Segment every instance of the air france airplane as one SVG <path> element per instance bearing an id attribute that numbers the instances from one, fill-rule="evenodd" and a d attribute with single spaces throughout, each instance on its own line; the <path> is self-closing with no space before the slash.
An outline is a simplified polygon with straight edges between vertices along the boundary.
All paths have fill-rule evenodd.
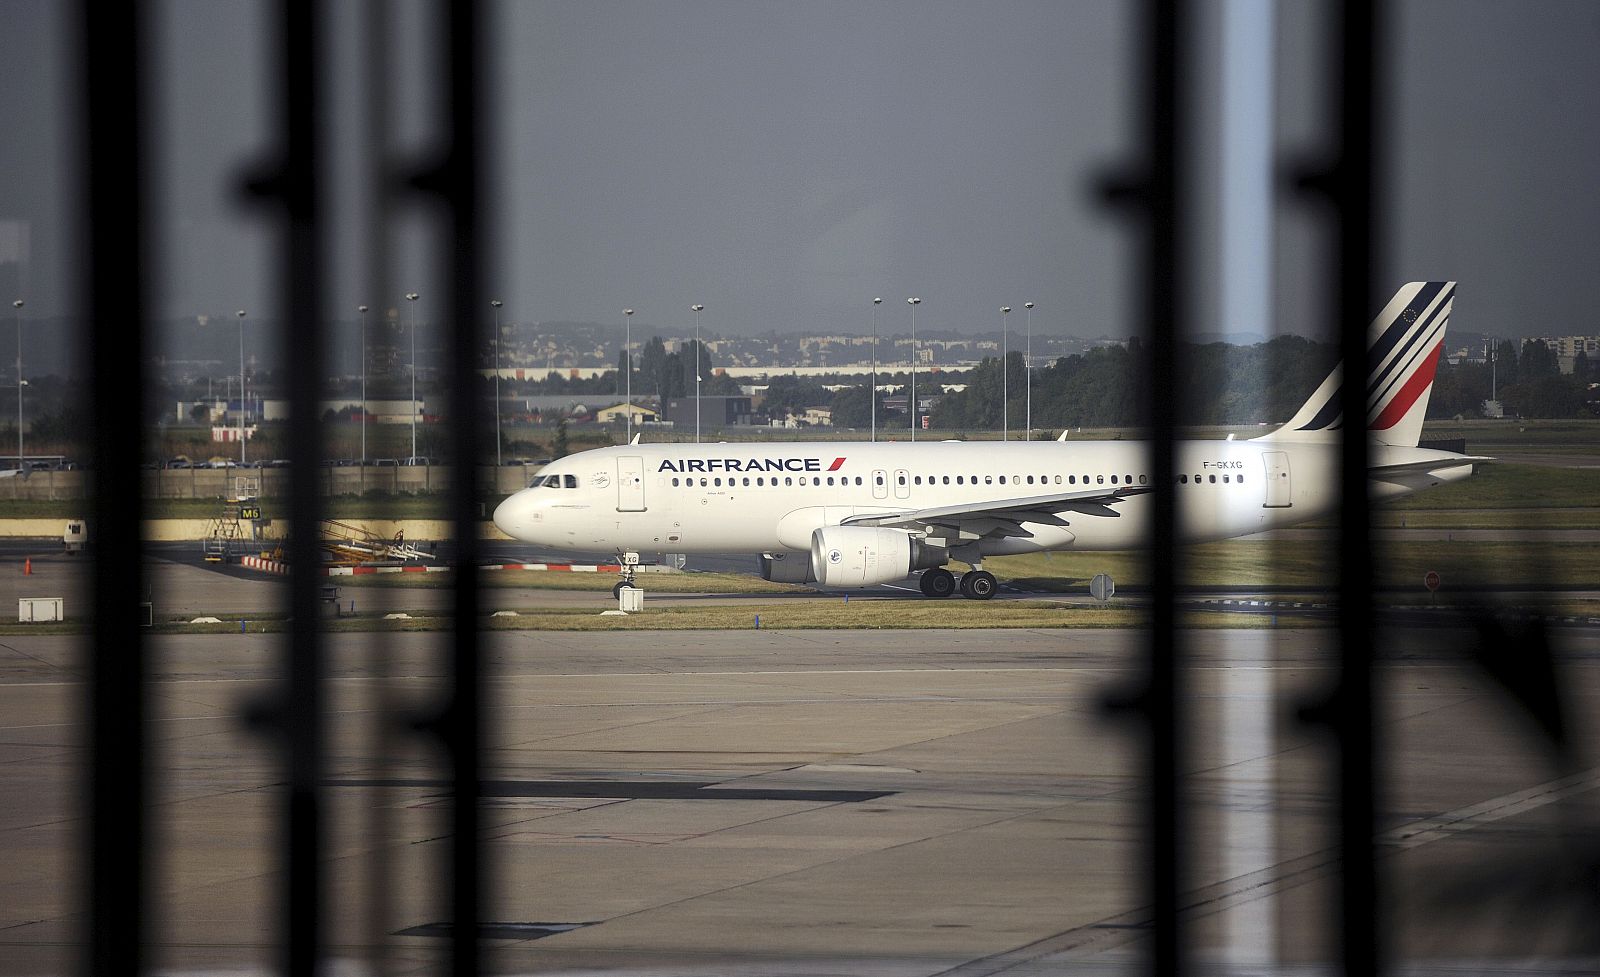
<path id="1" fill-rule="evenodd" d="M 844 589 L 893 582 L 920 572 L 920 589 L 929 597 L 991 598 L 997 579 L 981 565 L 985 557 L 1055 550 L 1118 550 L 1140 546 L 1148 525 L 1150 445 L 1144 441 L 1055 442 L 810 442 L 629 445 L 584 451 L 558 460 L 494 511 L 495 525 L 515 539 L 561 549 L 617 551 L 630 572 L 639 551 L 757 554 L 763 579 Z M 1256 533 L 1324 517 L 1338 505 L 1341 370 L 1337 367 L 1304 405 L 1281 429 L 1249 441 L 1184 441 L 1175 448 L 1178 519 L 1183 541 L 1209 541 Z M 1417 447 L 1453 298 L 1454 282 L 1408 283 L 1386 306 L 1370 328 L 1367 425 L 1372 441 L 1370 478 L 1373 499 L 1391 498 L 1469 476 L 1482 458 Z M 945 567 L 951 561 L 971 567 L 958 577 Z M 633 585 L 631 573 L 617 587 Z"/>

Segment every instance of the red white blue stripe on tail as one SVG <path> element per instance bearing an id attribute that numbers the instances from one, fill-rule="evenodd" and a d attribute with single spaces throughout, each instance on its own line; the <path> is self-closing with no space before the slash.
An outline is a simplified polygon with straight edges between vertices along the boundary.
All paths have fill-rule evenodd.
<path id="1" fill-rule="evenodd" d="M 1374 439 L 1389 445 L 1417 446 L 1454 297 L 1455 282 L 1415 282 L 1402 286 L 1374 321 L 1368 334 L 1367 425 Z M 1341 405 L 1342 367 L 1337 367 L 1292 419 L 1268 438 L 1319 440 L 1319 435 L 1337 433 L 1343 422 Z"/>

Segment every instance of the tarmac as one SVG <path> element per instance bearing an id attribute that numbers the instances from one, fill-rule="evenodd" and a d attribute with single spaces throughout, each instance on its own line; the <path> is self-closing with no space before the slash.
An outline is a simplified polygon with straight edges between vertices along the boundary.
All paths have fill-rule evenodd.
<path id="1" fill-rule="evenodd" d="M 1137 683 L 1145 634 L 1136 630 L 1019 631 L 486 633 L 485 864 L 488 880 L 486 968 L 500 973 L 965 975 L 1135 973 L 1148 949 L 1150 909 L 1144 887 L 1146 778 L 1137 728 L 1103 704 Z M 1464 631 L 1433 629 L 1385 632 L 1376 677 L 1385 778 L 1376 825 L 1393 947 L 1410 973 L 1578 973 L 1599 963 L 1593 897 L 1579 869 L 1596 855 L 1600 633 L 1554 631 L 1562 754 L 1468 654 Z M 1334 761 L 1326 737 L 1296 714 L 1332 689 L 1338 639 L 1333 630 L 1185 631 L 1186 923 L 1196 959 L 1214 973 L 1314 973 L 1335 958 Z M 239 716 L 278 676 L 281 635 L 153 635 L 149 763 L 155 788 L 151 970 L 162 973 L 265 973 L 278 968 L 284 770 L 271 742 L 247 730 Z M 445 696 L 443 636 L 431 634 L 328 635 L 327 954 L 343 973 L 435 973 L 445 961 L 446 774 L 437 749 L 403 722 Z M 83 935 L 77 900 L 85 735 L 78 638 L 30 634 L 0 639 L 0 975 L 48 975 L 74 970 Z"/>

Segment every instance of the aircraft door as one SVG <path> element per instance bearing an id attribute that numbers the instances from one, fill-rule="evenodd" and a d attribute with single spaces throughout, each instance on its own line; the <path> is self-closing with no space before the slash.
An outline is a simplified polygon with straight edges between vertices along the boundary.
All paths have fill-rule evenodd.
<path id="1" fill-rule="evenodd" d="M 872 473 L 872 490 L 874 499 L 886 499 L 888 496 L 888 473 L 884 470 L 874 470 Z"/>
<path id="2" fill-rule="evenodd" d="M 617 483 L 618 495 L 617 510 L 626 512 L 646 510 L 644 482 L 644 468 L 642 458 L 637 456 L 624 456 L 617 459 Z"/>
<path id="3" fill-rule="evenodd" d="M 1265 465 L 1266 489 L 1264 508 L 1286 508 L 1292 506 L 1292 484 L 1290 476 L 1289 456 L 1286 452 L 1271 451 L 1262 453 Z"/>
<path id="4" fill-rule="evenodd" d="M 902 469 L 895 471 L 894 477 L 895 485 L 894 490 L 896 499 L 905 499 L 909 498 L 910 490 L 910 478 L 907 470 Z"/>

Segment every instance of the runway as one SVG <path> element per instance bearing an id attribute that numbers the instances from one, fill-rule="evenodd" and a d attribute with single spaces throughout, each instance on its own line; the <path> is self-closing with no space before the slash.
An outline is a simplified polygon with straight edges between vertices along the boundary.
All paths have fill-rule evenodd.
<path id="1" fill-rule="evenodd" d="M 1106 715 L 1102 702 L 1137 679 L 1143 635 L 1135 630 L 1031 631 L 488 633 L 485 863 L 491 876 L 489 968 L 503 973 L 808 974 L 1132 973 L 1150 918 L 1140 883 L 1144 777 L 1135 729 Z M 1441 630 L 1385 634 L 1378 673 L 1382 742 L 1392 758 L 1378 828 L 1395 894 L 1396 949 L 1419 970 L 1524 973 L 1553 962 L 1595 960 L 1594 929 L 1560 871 L 1594 840 L 1600 641 L 1592 632 L 1559 631 L 1560 686 L 1572 753 L 1560 767 L 1485 674 L 1463 659 L 1464 635 Z M 1337 636 L 1330 631 L 1213 631 L 1182 633 L 1188 683 L 1189 919 L 1201 960 L 1227 973 L 1290 972 L 1333 957 L 1328 924 L 1335 873 L 1326 739 L 1293 713 L 1330 687 Z M 244 730 L 238 715 L 276 674 L 278 637 L 254 635 L 154 637 L 151 733 L 160 849 L 152 966 L 165 974 L 273 969 L 282 771 L 269 743 Z M 329 635 L 329 951 L 336 963 L 406 974 L 442 965 L 444 772 L 429 742 L 405 735 L 393 717 L 435 704 L 443 693 L 440 635 Z M 0 638 L 0 974 L 67 973 L 79 938 L 70 854 L 81 825 L 72 783 L 84 764 L 74 637 Z"/>

